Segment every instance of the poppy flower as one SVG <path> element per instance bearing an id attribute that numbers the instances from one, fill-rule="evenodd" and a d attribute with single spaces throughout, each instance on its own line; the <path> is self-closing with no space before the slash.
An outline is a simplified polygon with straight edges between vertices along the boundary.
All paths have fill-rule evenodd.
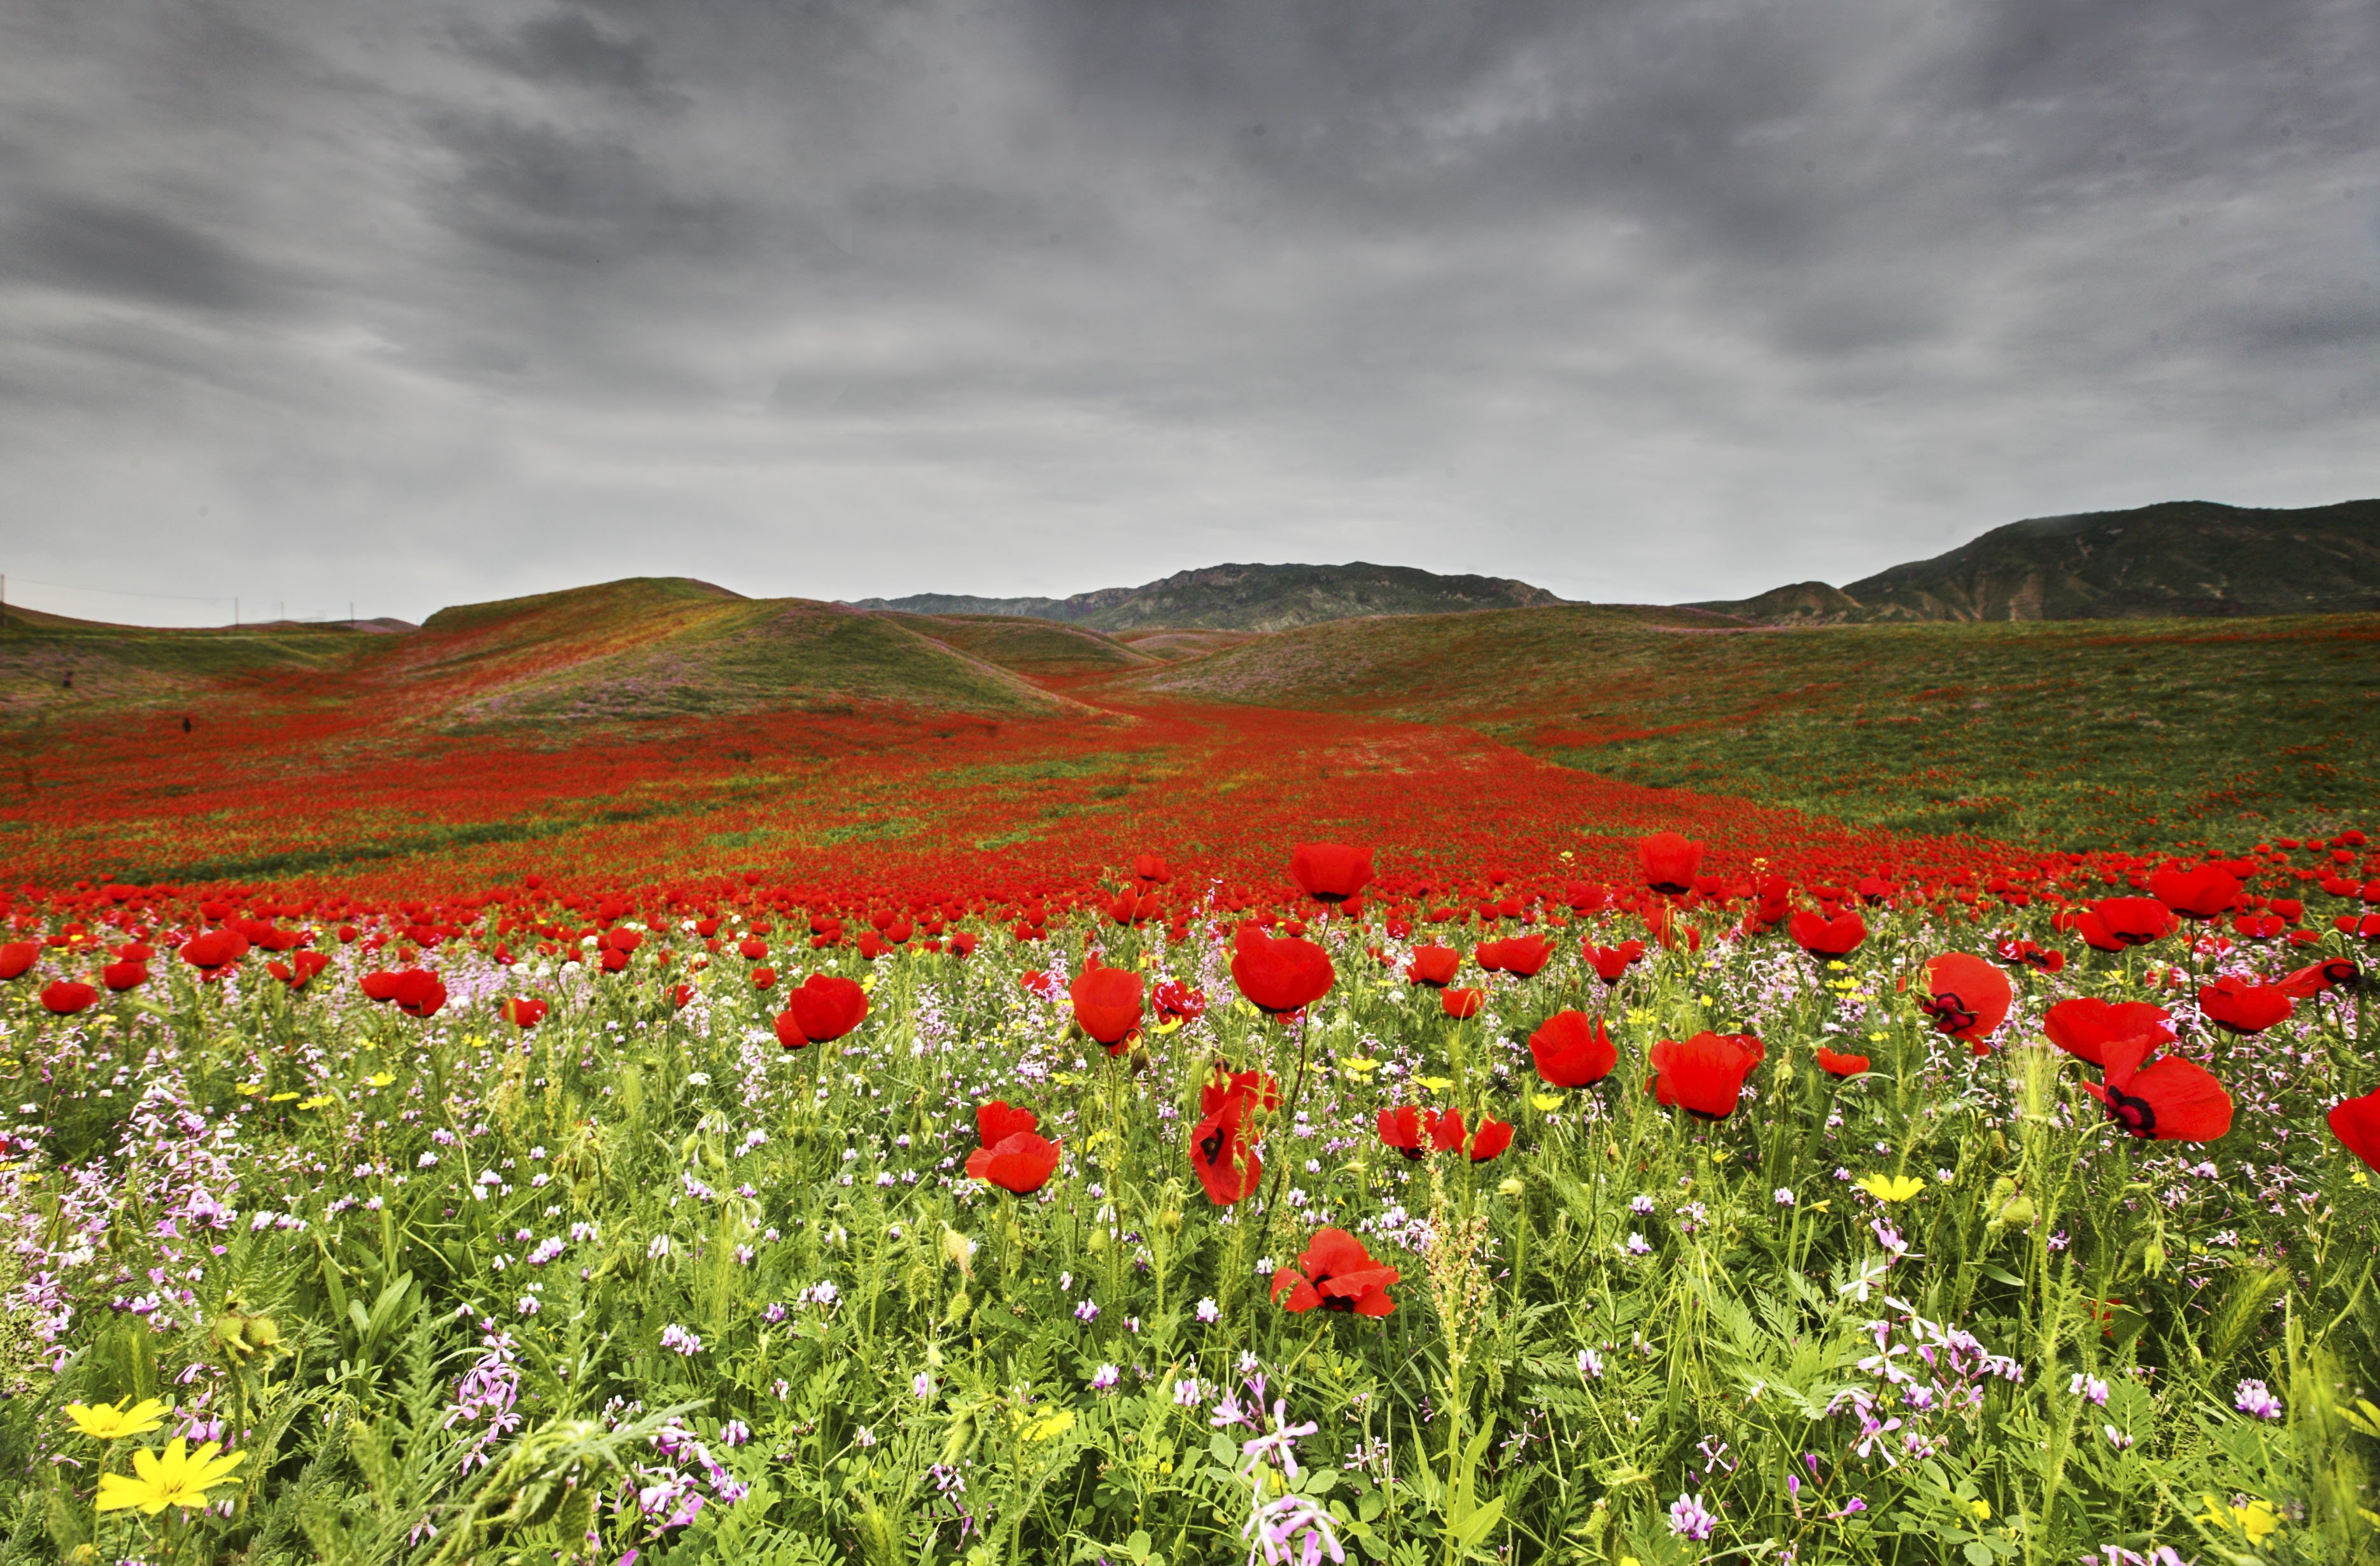
<path id="1" fill-rule="evenodd" d="M 1450 1109 L 1444 1111 L 1424 1111 L 1429 1145 L 1432 1151 L 1451 1151 L 1462 1146 L 1466 1130 L 1461 1110 Z"/>
<path id="2" fill-rule="evenodd" d="M 2277 986 L 2252 983 L 2235 976 L 2227 976 L 2199 989 L 2198 1000 L 2202 1012 L 2210 1021 L 2234 1034 L 2249 1036 L 2260 1033 L 2292 1015 L 2296 1004 L 2289 993 Z"/>
<path id="3" fill-rule="evenodd" d="M 2084 1083 L 2084 1089 L 2102 1101 L 2107 1116 L 2136 1138 L 2201 1142 L 2216 1141 L 2229 1131 L 2233 1113 L 2232 1101 L 2217 1079 L 2202 1066 L 2170 1056 L 2143 1066 L 2142 1062 L 2158 1045 L 2154 1036 L 2146 1033 L 2109 1041 L 2105 1048 L 2104 1085 Z"/>
<path id="4" fill-rule="evenodd" d="M 2066 964 L 2065 953 L 2046 949 L 2030 941 L 2014 939 L 2001 941 L 1996 950 L 2001 960 L 2010 964 L 2030 967 L 2041 972 L 2054 974 L 2061 972 Z"/>
<path id="5" fill-rule="evenodd" d="M 359 980 L 359 988 L 368 999 L 380 1002 L 391 1002 L 395 999 L 398 974 L 386 970 L 375 970 L 364 974 Z"/>
<path id="6" fill-rule="evenodd" d="M 1042 1188 L 1061 1160 L 1061 1144 L 1026 1130 L 1009 1134 L 994 1146 L 983 1147 L 969 1155 L 965 1166 L 968 1175 L 1016 1195 L 1029 1195 Z"/>
<path id="7" fill-rule="evenodd" d="M 179 953 L 184 960 L 200 970 L 210 972 L 221 969 L 237 961 L 249 950 L 250 943 L 245 935 L 230 929 L 218 929 L 194 937 L 181 945 Z"/>
<path id="8" fill-rule="evenodd" d="M 500 1002 L 497 1008 L 499 1014 L 524 1031 L 532 1028 L 549 1014 L 549 1003 L 542 999 L 532 997 L 513 997 Z"/>
<path id="9" fill-rule="evenodd" d="M 671 994 L 674 1009 L 683 1009 L 694 997 L 696 990 L 692 984 L 681 983 L 673 988 Z"/>
<path id="10" fill-rule="evenodd" d="M 749 979 L 755 990 L 766 991 L 773 988 L 778 976 L 772 966 L 763 965 L 750 969 Z"/>
<path id="11" fill-rule="evenodd" d="M 1482 943 L 1474 955 L 1484 970 L 1508 972 L 1521 977 L 1533 977 L 1545 967 L 1552 953 L 1552 941 L 1541 935 L 1526 935 Z"/>
<path id="12" fill-rule="evenodd" d="M 1659 1104 L 1680 1106 L 1701 1118 L 1723 1119 L 1738 1106 L 1744 1079 L 1766 1055 L 1761 1040 L 1750 1035 L 1723 1035 L 1706 1030 L 1683 1041 L 1662 1039 L 1655 1044 L 1648 1058 L 1656 1072 L 1651 1085 Z"/>
<path id="13" fill-rule="evenodd" d="M 1601 1018 L 1592 1018 L 1575 1010 L 1564 1010 L 1547 1019 L 1530 1037 L 1529 1045 L 1536 1072 L 1548 1085 L 1564 1088 L 1586 1087 L 1599 1082 L 1617 1066 L 1617 1052 Z"/>
<path id="14" fill-rule="evenodd" d="M 1472 1139 L 1468 1157 L 1474 1163 L 1491 1160 L 1508 1148 L 1512 1139 L 1513 1127 L 1509 1123 L 1483 1115 Z"/>
<path id="15" fill-rule="evenodd" d="M 1143 984 L 1138 975 L 1125 969 L 1103 966 L 1087 968 L 1075 978 L 1070 987 L 1075 1020 L 1081 1030 L 1114 1055 L 1141 1025 L 1143 1007 Z"/>
<path id="16" fill-rule="evenodd" d="M 995 1147 L 1009 1136 L 1020 1133 L 1038 1133 L 1038 1116 L 1030 1110 L 996 1099 L 978 1106 L 975 1118 L 979 1142 L 984 1148 Z"/>
<path id="17" fill-rule="evenodd" d="M 149 969 L 146 963 L 136 959 L 126 959 L 105 965 L 102 971 L 102 981 L 110 991 L 121 992 L 134 989 L 144 983 L 149 976 Z"/>
<path id="18" fill-rule="evenodd" d="M 94 987 L 82 981 L 60 980 L 52 983 L 41 992 L 40 1000 L 45 1009 L 55 1014 L 67 1015 L 76 1014 L 87 1009 L 96 1002 L 100 991 Z"/>
<path id="19" fill-rule="evenodd" d="M 1439 992 L 1442 1013 L 1451 1019 L 1463 1020 L 1475 1016 L 1484 1008 L 1485 992 L 1475 988 L 1450 988 Z"/>
<path id="20" fill-rule="evenodd" d="M 1643 959 L 1646 949 L 1643 941 L 1632 939 L 1612 947 L 1596 945 L 1590 941 L 1583 942 L 1583 953 L 1594 966 L 1599 978 L 1607 984 L 1616 984 L 1630 967 Z"/>
<path id="21" fill-rule="evenodd" d="M 1704 853 L 1704 845 L 1673 832 L 1666 831 L 1648 835 L 1638 844 L 1638 859 L 1645 884 L 1655 891 L 1675 895 L 1691 890 Z"/>
<path id="22" fill-rule="evenodd" d="M 322 953 L 310 951 L 297 951 L 289 963 L 272 961 L 266 964 L 267 972 L 293 990 L 304 990 L 310 982 L 329 966 L 329 958 Z"/>
<path id="23" fill-rule="evenodd" d="M 1298 938 L 1271 939 L 1252 924 L 1242 925 L 1235 941 L 1231 971 L 1235 983 L 1249 1002 L 1271 1014 L 1281 1015 L 1299 1011 L 1328 993 L 1335 981 L 1335 969 L 1323 948 Z"/>
<path id="24" fill-rule="evenodd" d="M 1384 1145 L 1398 1151 L 1410 1159 L 1419 1160 L 1427 1151 L 1421 1109 L 1412 1106 L 1403 1106 L 1395 1109 L 1378 1111 L 1377 1121 L 1378 1133 Z"/>
<path id="25" fill-rule="evenodd" d="M 13 941 L 0 944 L 0 981 L 12 980 L 28 972 L 38 960 L 41 949 L 37 943 L 30 941 Z"/>
<path id="26" fill-rule="evenodd" d="M 433 1015 L 443 1007 L 447 997 L 445 987 L 435 974 L 419 967 L 400 971 L 396 976 L 391 997 L 400 1011 L 410 1016 L 425 1019 Z"/>
<path id="27" fill-rule="evenodd" d="M 1200 1086 L 1200 1114 L 1213 1114 L 1228 1099 L 1238 1098 L 1245 1100 L 1251 1112 L 1258 1110 L 1269 1111 L 1278 1108 L 1281 1099 L 1279 1079 L 1262 1071 L 1231 1073 L 1221 1061 L 1214 1063 L 1210 1079 Z"/>
<path id="28" fill-rule="evenodd" d="M 2293 971 L 2277 982 L 2276 988 L 2295 999 L 2309 999 L 2333 988 L 2360 988 L 2361 974 L 2353 961 L 2346 956 L 2325 960 Z"/>
<path id="29" fill-rule="evenodd" d="M 2346 915 L 2338 916 L 2334 920 L 2334 928 L 2340 933 L 2349 937 L 2368 941 L 2380 941 L 2380 914 L 2357 917 Z"/>
<path id="30" fill-rule="evenodd" d="M 1821 1069 L 1835 1076 L 1848 1077 L 1864 1074 L 1870 1069 L 1870 1060 L 1866 1055 L 1839 1053 L 1821 1045 L 1815 1050 L 1815 1059 Z"/>
<path id="31" fill-rule="evenodd" d="M 1339 1228 L 1323 1228 L 1317 1232 L 1295 1269 L 1282 1268 L 1275 1273 L 1269 1294 L 1292 1313 L 1301 1313 L 1317 1307 L 1370 1317 L 1384 1317 L 1395 1309 L 1386 1289 L 1400 1281 L 1399 1271 L 1374 1259 L 1360 1241 Z"/>
<path id="32" fill-rule="evenodd" d="M 1194 1170 L 1212 1204 L 1230 1207 L 1254 1192 L 1262 1179 L 1262 1162 L 1245 1136 L 1245 1122 L 1252 1098 L 1248 1094 L 1226 1092 L 1191 1132 L 1190 1151 Z"/>
<path id="33" fill-rule="evenodd" d="M 2150 894 L 2172 914 L 2195 919 L 2212 918 L 2237 906 L 2241 889 L 2240 881 L 2218 865 L 2204 865 L 2189 868 L 2168 865 L 2158 869 L 2150 878 Z"/>
<path id="34" fill-rule="evenodd" d="M 2178 927 L 2173 915 L 2155 898 L 2128 897 L 2101 900 L 2091 908 L 2108 938 L 2119 943 L 2119 948 L 2143 945 L 2172 934 Z"/>
<path id="35" fill-rule="evenodd" d="M 1916 1002 L 1940 1034 L 1970 1043 L 1978 1056 L 1986 1051 L 1985 1040 L 2004 1024 L 2013 1001 L 2013 989 L 2007 977 L 1985 960 L 1964 953 L 1940 954 L 1925 964 L 1925 974 L 1928 993 Z"/>
<path id="36" fill-rule="evenodd" d="M 2144 1034 L 2153 1038 L 2157 1045 L 2172 1042 L 2176 1036 L 2168 1011 L 2145 1002 L 2113 1002 L 2087 997 L 2060 1002 L 2049 1008 L 2044 1018 L 2044 1031 L 2054 1045 L 2090 1063 L 2105 1067 L 2107 1046 L 2116 1040 Z"/>
<path id="37" fill-rule="evenodd" d="M 800 987 L 791 989 L 785 997 L 785 1012 L 793 1016 L 805 1039 L 814 1043 L 829 1042 L 847 1035 L 869 1014 L 867 993 L 857 982 L 839 976 L 814 973 Z"/>
<path id="38" fill-rule="evenodd" d="M 1143 854 L 1135 857 L 1133 867 L 1134 877 L 1142 881 L 1156 884 L 1166 883 L 1171 878 L 1166 862 L 1160 855 Z"/>
<path id="39" fill-rule="evenodd" d="M 1426 945 L 1415 949 L 1403 973 L 1410 982 L 1441 988 L 1451 983 L 1458 972 L 1463 955 L 1453 948 L 1441 945 Z"/>
<path id="40" fill-rule="evenodd" d="M 755 937 L 747 937 L 738 943 L 737 949 L 738 954 L 747 961 L 758 963 L 766 959 L 770 953 L 767 941 Z"/>
<path id="41" fill-rule="evenodd" d="M 2243 913 L 2236 916 L 2232 922 L 2233 930 L 2240 939 L 2263 941 L 2278 940 L 2288 931 L 2288 924 L 2279 915 L 2267 913 L 2260 914 Z"/>
<path id="42" fill-rule="evenodd" d="M 1291 877 L 1308 896 L 1326 903 L 1339 903 L 1356 896 L 1375 877 L 1372 848 L 1342 844 L 1308 844 L 1294 846 L 1290 866 Z"/>
<path id="43" fill-rule="evenodd" d="M 1204 1014 L 1207 1005 L 1207 998 L 1203 990 L 1172 979 L 1164 979 L 1156 984 L 1151 996 L 1153 1006 L 1161 1020 L 1184 1023 L 1195 1021 Z"/>
<path id="44" fill-rule="evenodd" d="M 2350 1152 L 2375 1170 L 2380 1170 L 2380 1090 L 2356 1098 L 2345 1099 L 2329 1110 L 2325 1122 L 2335 1136 Z"/>
<path id="45" fill-rule="evenodd" d="M 1847 909 L 1831 918 L 1807 909 L 1795 914 L 1788 923 L 1788 933 L 1795 943 L 1815 957 L 1824 960 L 1841 960 L 1865 941 L 1868 931 L 1858 912 Z"/>

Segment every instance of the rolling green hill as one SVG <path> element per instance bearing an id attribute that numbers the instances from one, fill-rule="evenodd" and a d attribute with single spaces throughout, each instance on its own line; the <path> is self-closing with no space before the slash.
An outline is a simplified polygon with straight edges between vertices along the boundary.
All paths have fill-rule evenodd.
<path id="1" fill-rule="evenodd" d="M 2242 508 L 2199 501 L 2168 503 L 2131 510 L 2032 519 L 2008 524 L 1933 559 L 1897 565 L 1838 589 L 1819 581 L 1795 584 L 1746 600 L 1703 602 L 1700 607 L 1770 624 L 1832 624 L 1893 620 L 2042 620 L 2335 613 L 2380 612 L 2380 499 L 2295 510 Z"/>
<path id="2" fill-rule="evenodd" d="M 928 614 L 1028 616 L 1119 631 L 1146 627 L 1271 631 L 1359 616 L 1444 613 L 1559 603 L 1556 595 L 1520 581 L 1475 576 L 1443 576 L 1419 569 L 1356 563 L 1340 565 L 1226 564 L 1182 572 L 1139 587 L 1099 589 L 1064 598 L 990 599 L 926 593 L 898 600 L 863 600 L 856 607 L 891 609 Z"/>

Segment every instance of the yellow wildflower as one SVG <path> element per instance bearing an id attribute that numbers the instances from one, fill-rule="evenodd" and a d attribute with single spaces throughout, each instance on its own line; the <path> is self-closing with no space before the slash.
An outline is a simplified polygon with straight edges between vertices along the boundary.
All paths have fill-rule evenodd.
<path id="1" fill-rule="evenodd" d="M 170 1504 L 195 1511 L 209 1505 L 209 1489 L 230 1481 L 234 1470 L 247 1459 L 245 1451 L 219 1458 L 219 1443 L 209 1441 L 193 1451 L 186 1451 L 184 1439 L 176 1436 L 161 1453 L 146 1448 L 134 1451 L 135 1476 L 104 1473 L 100 1479 L 95 1509 L 101 1512 L 135 1508 L 152 1517 Z"/>
<path id="2" fill-rule="evenodd" d="M 112 1405 L 67 1404 L 63 1411 L 83 1435 L 104 1442 L 149 1433 L 159 1427 L 170 1405 L 154 1399 L 145 1399 L 132 1407 L 128 1397 Z"/>
<path id="3" fill-rule="evenodd" d="M 1889 1204 L 1906 1201 L 1925 1190 L 1925 1183 L 1921 1178 L 1906 1175 L 1887 1176 L 1880 1173 L 1872 1173 L 1861 1178 L 1857 1183 L 1860 1187 L 1880 1201 Z"/>
<path id="4" fill-rule="evenodd" d="M 1534 1107 L 1542 1112 L 1551 1112 L 1558 1110 L 1562 1106 L 1563 1100 L 1560 1094 L 1532 1094 L 1531 1101 Z"/>

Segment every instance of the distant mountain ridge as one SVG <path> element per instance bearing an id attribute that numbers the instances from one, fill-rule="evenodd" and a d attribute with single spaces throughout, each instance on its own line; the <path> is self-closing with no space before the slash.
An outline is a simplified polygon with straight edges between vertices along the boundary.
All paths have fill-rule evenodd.
<path id="1" fill-rule="evenodd" d="M 1840 588 L 1815 581 L 1792 584 L 1744 600 L 1706 601 L 1692 605 L 1767 624 L 1832 624 L 1884 621 L 2033 620 L 2343 613 L 2380 610 L 2380 499 L 2296 509 L 2245 508 L 2202 501 L 2171 502 L 2129 510 L 2029 519 L 2005 525 L 1932 559 L 1902 564 Z"/>
<path id="2" fill-rule="evenodd" d="M 1366 615 L 1431 613 L 1541 606 L 1563 602 L 1556 594 L 1518 580 L 1469 575 L 1445 576 L 1415 568 L 1356 562 L 1339 565 L 1229 564 L 1182 572 L 1138 587 L 1098 589 L 1063 598 L 990 598 L 941 594 L 856 601 L 852 607 L 937 615 L 1005 615 L 1050 619 L 1112 632 L 1154 627 L 1265 632 Z"/>

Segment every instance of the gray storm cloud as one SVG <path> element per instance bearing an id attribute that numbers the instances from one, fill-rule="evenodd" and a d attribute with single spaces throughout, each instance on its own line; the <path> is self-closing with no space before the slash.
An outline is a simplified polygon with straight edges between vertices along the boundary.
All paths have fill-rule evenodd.
<path id="1" fill-rule="evenodd" d="M 2190 497 L 2295 505 L 2380 492 L 2380 12 L 2367 4 L 555 4 L 387 6 L 336 0 L 91 6 L 26 0 L 0 13 L 0 561 L 18 581 L 417 616 L 439 605 L 644 572 L 698 575 L 755 594 L 1067 593 L 1228 559 L 1380 561 L 1525 577 L 1572 597 L 1670 601 L 1863 574 L 2019 516 Z M 221 618 L 196 602 L 77 598 L 43 586 L 10 597 L 108 618 Z"/>

